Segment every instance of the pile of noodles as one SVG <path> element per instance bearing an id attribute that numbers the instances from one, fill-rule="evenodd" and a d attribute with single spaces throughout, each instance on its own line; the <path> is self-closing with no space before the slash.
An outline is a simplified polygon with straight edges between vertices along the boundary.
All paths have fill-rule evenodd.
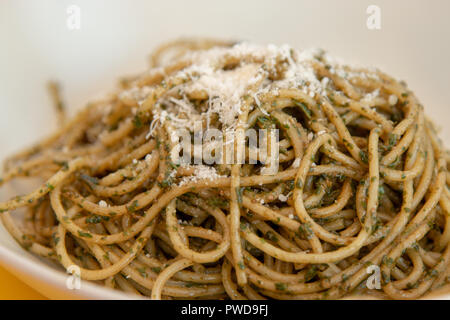
<path id="1" fill-rule="evenodd" d="M 149 70 L 137 76 L 123 79 L 118 90 L 104 99 L 89 104 L 71 120 L 65 120 L 57 88 L 53 85 L 51 89 L 59 114 L 60 130 L 38 144 L 5 160 L 1 185 L 17 178 L 39 177 L 43 185 L 31 193 L 0 203 L 1 219 L 5 227 L 22 246 L 37 255 L 49 258 L 67 269 L 78 265 L 81 278 L 129 293 L 159 299 L 337 299 L 353 294 L 370 294 L 381 298 L 416 299 L 449 283 L 450 202 L 448 164 L 450 159 L 430 122 L 424 116 L 423 107 L 406 85 L 377 70 L 352 67 L 341 64 L 322 51 L 298 51 L 286 46 L 259 46 L 243 43 L 234 44 L 215 41 L 179 41 L 162 47 L 153 54 Z M 169 152 L 174 147 L 173 131 L 182 128 L 192 129 L 193 120 L 202 122 L 204 129 L 235 130 L 233 146 L 249 155 L 242 129 L 279 129 L 279 168 L 273 175 L 261 174 L 267 164 L 173 164 Z M 22 222 L 11 217 L 18 208 L 27 210 Z"/>

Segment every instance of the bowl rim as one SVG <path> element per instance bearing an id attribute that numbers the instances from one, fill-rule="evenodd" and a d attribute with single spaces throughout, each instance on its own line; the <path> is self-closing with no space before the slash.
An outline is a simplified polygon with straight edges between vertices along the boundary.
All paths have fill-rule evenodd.
<path id="1" fill-rule="evenodd" d="M 61 293 L 57 296 L 67 295 L 68 299 L 117 300 L 129 300 L 144 299 L 141 297 L 115 290 L 113 290 L 87 281 L 83 281 L 80 289 L 71 290 L 66 287 L 67 274 L 63 274 L 62 270 L 57 270 L 48 265 L 40 261 L 33 261 L 28 257 L 13 250 L 0 243 L 0 265 L 12 274 L 18 277 L 22 281 L 46 297 L 51 299 L 46 291 L 37 284 L 42 283 L 54 290 Z M 23 276 L 36 280 L 36 284 L 25 280 Z M 9 237 L 13 238 L 3 229 L 1 232 L 7 233 Z M 21 250 L 25 249 L 19 246 Z"/>
<path id="2" fill-rule="evenodd" d="M 58 270 L 40 261 L 41 258 L 27 251 L 19 245 L 13 237 L 4 228 L 0 221 L 0 232 L 5 233 L 14 243 L 21 252 L 30 254 L 37 259 L 34 261 L 25 255 L 15 251 L 4 244 L 0 242 L 0 265 L 23 282 L 47 298 L 52 299 L 79 300 L 148 300 L 148 297 L 134 295 L 105 287 L 87 281 L 83 281 L 80 289 L 74 290 L 68 289 L 66 285 L 67 275 L 62 270 Z M 429 293 L 418 300 L 450 300 L 450 284 Z M 357 295 L 343 298 L 343 300 L 362 300 L 373 299 L 370 297 Z M 44 287 L 49 288 L 47 291 Z M 52 293 L 57 291 L 57 294 Z"/>

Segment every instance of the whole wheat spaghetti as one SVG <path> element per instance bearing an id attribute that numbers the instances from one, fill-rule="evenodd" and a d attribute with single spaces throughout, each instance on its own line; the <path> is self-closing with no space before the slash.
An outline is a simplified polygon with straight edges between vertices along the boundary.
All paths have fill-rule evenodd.
<path id="1" fill-rule="evenodd" d="M 74 265 L 80 268 L 81 278 L 133 294 L 159 299 L 337 299 L 353 294 L 366 294 L 395 299 L 415 299 L 449 283 L 450 201 L 448 163 L 450 159 L 432 125 L 424 115 L 423 107 L 406 85 L 377 70 L 343 65 L 320 50 L 299 51 L 287 46 L 259 46 L 246 43 L 207 41 L 178 41 L 163 46 L 152 55 L 150 69 L 139 75 L 123 79 L 118 90 L 101 101 L 92 102 L 72 119 L 65 119 L 56 84 L 50 86 L 62 127 L 51 136 L 5 161 L 2 185 L 16 178 L 39 177 L 43 186 L 28 194 L 0 203 L 1 219 L 8 231 L 26 250 L 53 260 L 67 269 Z M 186 129 L 193 134 L 197 122 L 202 128 L 234 133 L 229 145 L 248 160 L 251 156 L 244 129 L 278 129 L 278 171 L 263 175 L 268 166 L 264 162 L 220 164 L 192 163 L 177 164 L 172 161 L 171 152 L 176 145 L 173 135 L 178 129 Z M 379 287 L 372 288 L 369 269 L 380 271 Z M 11 216 L 19 207 L 27 212 L 20 223 Z"/>

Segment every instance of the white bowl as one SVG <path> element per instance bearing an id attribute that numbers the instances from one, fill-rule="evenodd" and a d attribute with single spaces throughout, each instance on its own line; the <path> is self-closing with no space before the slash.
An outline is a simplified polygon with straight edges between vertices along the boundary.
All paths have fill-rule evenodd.
<path id="1" fill-rule="evenodd" d="M 123 293 L 119 291 L 108 289 L 85 281 L 81 281 L 80 289 L 69 290 L 66 284 L 69 276 L 62 269 L 44 261 L 26 251 L 18 245 L 0 223 L 0 265 L 10 272 L 22 281 L 43 295 L 51 299 L 63 300 L 94 299 L 120 300 L 133 299 L 138 298 Z"/>

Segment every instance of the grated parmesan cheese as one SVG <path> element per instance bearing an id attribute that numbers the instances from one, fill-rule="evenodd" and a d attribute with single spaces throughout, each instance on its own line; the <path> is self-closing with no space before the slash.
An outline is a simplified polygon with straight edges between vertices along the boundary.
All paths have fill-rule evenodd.
<path id="1" fill-rule="evenodd" d="M 102 200 L 100 201 L 99 201 L 98 205 L 103 208 L 109 207 L 108 206 L 108 205 L 106 201 Z"/>
<path id="2" fill-rule="evenodd" d="M 209 180 L 213 181 L 218 178 L 225 177 L 220 175 L 219 175 L 214 167 L 203 165 L 194 165 L 190 166 L 183 166 L 186 167 L 194 167 L 194 174 L 191 176 L 183 177 L 178 185 L 182 186 L 188 183 L 195 182 L 199 180 Z M 176 171 L 172 171 L 175 172 L 176 174 Z"/>
<path id="3" fill-rule="evenodd" d="M 367 94 L 363 97 L 362 101 L 370 101 L 378 97 L 380 93 L 380 91 L 378 87 L 377 89 L 372 92 L 371 92 Z"/>
<path id="4" fill-rule="evenodd" d="M 398 97 L 395 95 L 393 94 L 389 96 L 388 101 L 389 105 L 393 106 L 397 104 L 398 100 Z"/>
<path id="5" fill-rule="evenodd" d="M 247 92 L 251 92 L 256 106 L 263 114 L 269 115 L 262 107 L 258 95 L 270 92 L 276 94 L 278 90 L 295 87 L 300 89 L 311 98 L 325 94 L 333 80 L 328 77 L 320 77 L 313 68 L 313 64 L 320 59 L 331 65 L 330 72 L 347 77 L 363 77 L 368 72 L 354 72 L 350 75 L 337 60 L 330 57 L 319 49 L 297 50 L 288 45 L 277 46 L 273 45 L 262 46 L 243 42 L 230 47 L 216 47 L 208 50 L 188 51 L 178 58 L 182 61 L 190 61 L 189 66 L 177 72 L 174 77 L 181 80 L 181 84 L 171 90 L 183 98 L 164 97 L 156 103 L 164 106 L 163 110 L 157 108 L 153 111 L 153 119 L 147 139 L 151 136 L 157 126 L 163 125 L 166 119 L 170 119 L 176 129 L 192 129 L 195 121 L 201 120 L 209 126 L 213 117 L 217 117 L 223 131 L 236 128 L 238 118 L 242 111 L 242 98 Z M 208 98 L 207 103 L 207 110 L 200 110 L 187 99 L 186 95 L 204 92 Z M 133 87 L 122 94 L 126 96 L 139 100 L 145 98 L 152 90 L 145 86 L 139 89 Z M 228 69 L 224 69 L 224 62 L 233 59 L 240 62 L 238 66 Z M 270 72 L 275 73 L 281 72 L 281 76 L 274 80 L 267 79 Z M 281 64 L 283 71 L 277 70 Z"/>
<path id="6" fill-rule="evenodd" d="M 215 129 L 222 131 L 227 138 L 225 145 L 234 143 L 234 131 L 238 125 L 239 116 L 242 112 L 244 98 L 251 97 L 254 102 L 249 108 L 257 108 L 266 116 L 270 116 L 261 101 L 264 94 L 278 95 L 281 89 L 298 88 L 305 94 L 305 99 L 313 100 L 318 96 L 326 95 L 329 90 L 335 91 L 333 82 L 336 75 L 350 82 L 357 79 L 379 79 L 376 69 L 351 69 L 338 60 L 319 49 L 297 50 L 288 45 L 258 45 L 242 42 L 230 47 L 216 47 L 206 50 L 189 50 L 176 57 L 172 57 L 170 63 L 181 62 L 187 66 L 170 75 L 175 85 L 157 99 L 151 111 L 153 116 L 146 139 L 150 138 L 160 126 L 170 126 L 170 141 L 174 144 L 178 143 L 178 128 L 192 132 L 196 130 L 196 124 L 200 123 L 209 130 L 213 124 Z M 194 172 L 192 176 L 179 179 L 179 185 L 205 179 L 213 180 L 221 177 L 213 166 L 194 165 Z M 133 99 L 141 105 L 154 91 L 154 87 L 136 85 L 120 94 L 123 99 Z M 164 75 L 164 67 L 168 65 L 163 62 L 160 67 L 149 71 L 149 76 Z M 315 66 L 318 62 L 324 63 L 328 72 L 326 76 L 317 73 Z M 378 89 L 365 95 L 363 100 L 372 100 L 380 96 Z M 310 131 L 306 138 L 309 143 L 316 137 L 315 133 Z M 301 159 L 295 159 L 291 167 L 296 168 L 300 166 Z M 192 95 L 203 97 L 195 100 L 201 102 L 194 104 L 191 98 Z M 287 196 L 279 195 L 280 202 L 287 200 Z M 173 179 L 176 174 L 175 169 L 169 176 Z M 396 98 L 391 96 L 388 102 L 393 103 Z M 325 129 L 317 133 L 317 135 L 326 134 Z M 144 159 L 148 161 L 152 158 L 148 154 Z M 209 144 L 214 146 L 215 141 Z M 231 64 L 235 61 L 236 65 Z"/>

